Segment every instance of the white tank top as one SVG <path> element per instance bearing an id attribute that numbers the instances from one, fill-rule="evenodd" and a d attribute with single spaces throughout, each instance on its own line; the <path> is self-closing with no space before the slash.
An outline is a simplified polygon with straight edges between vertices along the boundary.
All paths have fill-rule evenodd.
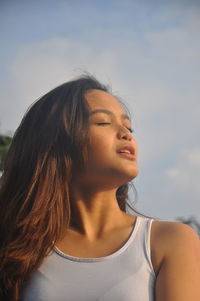
<path id="1" fill-rule="evenodd" d="M 65 254 L 56 248 L 50 255 L 46 257 L 42 264 L 29 281 L 23 292 L 21 301 L 115 301 L 154 301 L 154 287 L 156 278 L 150 255 L 150 232 L 153 219 L 137 216 L 135 226 L 127 241 L 120 249 L 109 255 L 97 258 L 80 258 Z"/>

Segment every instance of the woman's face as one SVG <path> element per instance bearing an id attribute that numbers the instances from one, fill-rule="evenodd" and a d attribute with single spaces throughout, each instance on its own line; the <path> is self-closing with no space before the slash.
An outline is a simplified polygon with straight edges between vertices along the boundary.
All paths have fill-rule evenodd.
<path id="1" fill-rule="evenodd" d="M 130 131 L 131 127 L 131 123 L 122 107 L 117 99 L 109 93 L 97 89 L 91 90 L 86 93 L 85 97 L 90 109 L 89 126 L 89 142 L 87 147 L 88 155 L 87 170 L 86 174 L 90 182 L 107 183 L 118 186 L 122 185 L 130 181 L 137 176 L 138 172 L 137 160 L 138 152 L 137 144 Z"/>

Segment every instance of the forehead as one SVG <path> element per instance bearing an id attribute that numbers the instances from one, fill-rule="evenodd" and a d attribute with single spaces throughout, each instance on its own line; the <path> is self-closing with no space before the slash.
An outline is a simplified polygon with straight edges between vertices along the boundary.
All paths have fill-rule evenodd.
<path id="1" fill-rule="evenodd" d="M 91 111 L 101 109 L 108 110 L 115 114 L 126 114 L 126 113 L 119 101 L 112 95 L 104 91 L 94 89 L 87 92 L 86 91 L 85 97 Z"/>

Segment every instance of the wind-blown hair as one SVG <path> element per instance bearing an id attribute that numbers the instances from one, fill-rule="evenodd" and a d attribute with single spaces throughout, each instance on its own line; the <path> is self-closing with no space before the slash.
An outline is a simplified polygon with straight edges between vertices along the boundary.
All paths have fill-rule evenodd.
<path id="1" fill-rule="evenodd" d="M 14 135 L 4 163 L 4 169 L 0 184 L 0 300 L 20 300 L 22 289 L 26 282 L 42 263 L 45 257 L 53 250 L 55 243 L 59 238 L 64 227 L 69 227 L 71 218 L 70 199 L 70 181 L 72 177 L 72 172 L 77 168 L 84 168 L 85 148 L 88 138 L 88 128 L 89 110 L 84 97 L 86 91 L 93 89 L 99 89 L 110 93 L 108 87 L 98 82 L 93 76 L 84 75 L 79 78 L 63 84 L 49 92 L 32 104 L 24 116 Z M 128 183 L 118 188 L 116 195 L 120 209 L 125 212 L 125 207 L 128 196 Z M 140 213 L 133 208 L 135 212 Z"/>

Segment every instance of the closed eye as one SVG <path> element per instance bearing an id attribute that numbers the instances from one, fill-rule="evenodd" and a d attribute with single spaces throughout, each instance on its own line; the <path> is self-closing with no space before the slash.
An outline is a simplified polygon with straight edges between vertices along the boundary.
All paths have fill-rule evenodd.
<path id="1" fill-rule="evenodd" d="M 95 123 L 98 125 L 108 125 L 112 123 L 102 122 L 100 123 Z M 135 131 L 131 128 L 126 128 L 132 133 Z"/>
<path id="2" fill-rule="evenodd" d="M 105 125 L 110 124 L 112 123 L 108 123 L 104 122 L 102 123 L 95 123 L 98 125 Z"/>

